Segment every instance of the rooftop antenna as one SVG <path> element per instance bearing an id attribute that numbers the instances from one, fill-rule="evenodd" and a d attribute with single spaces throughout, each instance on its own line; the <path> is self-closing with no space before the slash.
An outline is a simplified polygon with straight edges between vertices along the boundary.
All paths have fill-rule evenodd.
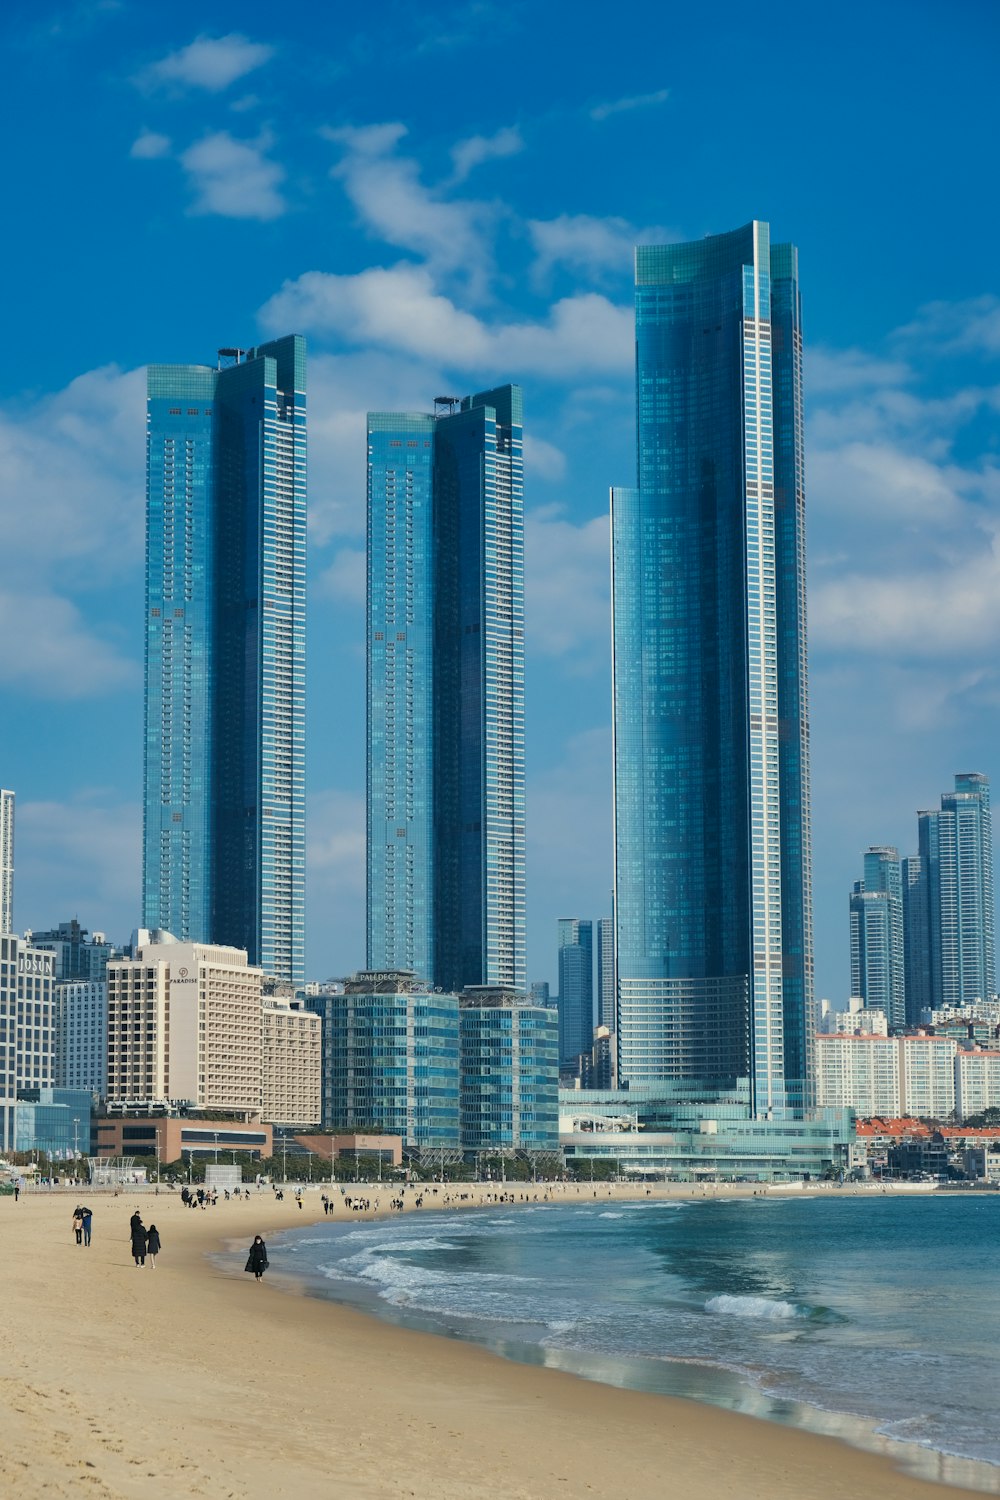
<path id="1" fill-rule="evenodd" d="M 225 347 L 218 349 L 218 369 L 227 368 L 242 362 L 247 350 L 236 347 Z"/>
<path id="2" fill-rule="evenodd" d="M 446 396 L 441 396 L 434 398 L 434 413 L 435 417 L 454 414 L 455 410 L 460 406 L 461 398 Z"/>

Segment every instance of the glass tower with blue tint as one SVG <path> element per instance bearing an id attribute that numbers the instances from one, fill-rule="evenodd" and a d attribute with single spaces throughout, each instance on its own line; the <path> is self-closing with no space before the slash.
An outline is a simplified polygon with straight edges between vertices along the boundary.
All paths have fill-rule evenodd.
<path id="1" fill-rule="evenodd" d="M 461 1061 L 461 1142 L 465 1152 L 518 1150 L 544 1152 L 559 1150 L 558 1051 L 558 1020 L 552 1008 L 537 1006 L 516 993 L 484 989 L 464 992 L 460 1013 Z"/>
<path id="2" fill-rule="evenodd" d="M 593 922 L 581 919 L 558 919 L 558 973 L 559 981 L 558 1004 L 560 1063 L 564 1066 L 572 1064 L 581 1054 L 591 1052 L 594 1036 L 593 952 Z"/>
<path id="3" fill-rule="evenodd" d="M 693 244 L 636 249 L 636 314 L 638 485 L 612 493 L 617 965 L 619 1076 L 641 1087 L 686 1080 L 721 1089 L 748 1078 L 753 1111 L 763 1118 L 805 1108 L 811 1101 L 813 1014 L 805 605 L 801 315 L 795 247 L 770 245 L 768 225 L 758 222 Z"/>
<path id="4" fill-rule="evenodd" d="M 942 794 L 940 811 L 918 812 L 919 876 L 910 894 L 911 917 L 907 934 L 911 942 L 910 970 L 926 974 L 929 1007 L 957 1006 L 991 998 L 996 988 L 992 835 L 989 779 L 980 773 L 956 774 L 954 792 Z M 918 949 L 917 932 L 923 935 L 923 949 Z"/>
<path id="5" fill-rule="evenodd" d="M 522 402 L 519 387 L 506 386 L 472 396 L 435 402 L 435 415 L 374 412 L 368 418 L 368 846 L 367 952 L 369 969 L 407 969 L 443 990 L 456 991 L 470 984 L 525 985 L 523 570 Z"/>
<path id="6" fill-rule="evenodd" d="M 305 342 L 293 335 L 248 351 L 224 351 L 219 367 L 153 365 L 148 370 L 146 626 L 143 926 L 168 930 L 183 941 L 216 942 L 246 949 L 251 963 L 284 980 L 304 978 L 304 727 L 306 452 Z"/>
<path id="7" fill-rule="evenodd" d="M 851 994 L 864 999 L 866 1008 L 883 1010 L 891 1026 L 902 1026 L 906 1020 L 904 949 L 904 917 L 902 868 L 897 849 L 890 846 L 871 846 L 864 855 L 863 879 L 855 883 L 850 898 Z"/>

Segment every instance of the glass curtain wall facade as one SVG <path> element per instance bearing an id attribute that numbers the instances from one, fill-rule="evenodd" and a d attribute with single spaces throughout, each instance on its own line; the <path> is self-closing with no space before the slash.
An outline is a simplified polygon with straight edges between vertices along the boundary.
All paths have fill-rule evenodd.
<path id="1" fill-rule="evenodd" d="M 461 1142 L 465 1153 L 494 1150 L 557 1151 L 559 1146 L 558 1021 L 552 1009 L 526 1003 L 522 997 L 464 997 L 460 1013 L 461 1057 Z"/>
<path id="2" fill-rule="evenodd" d="M 763 1117 L 812 1103 L 813 1008 L 805 609 L 801 319 L 796 250 L 770 244 L 768 225 L 758 222 L 690 245 L 636 249 L 638 486 L 612 492 L 616 871 L 619 1077 L 642 1086 L 687 1078 L 722 1088 L 749 1077 L 753 1110 Z"/>
<path id="3" fill-rule="evenodd" d="M 438 414 L 369 413 L 368 430 L 368 967 L 405 968 L 444 990 L 455 991 L 470 983 L 525 985 L 523 574 L 523 481 L 521 392 L 507 386 L 437 405 Z"/>
<path id="4" fill-rule="evenodd" d="M 917 895 L 912 896 L 912 931 L 926 934 L 926 948 L 920 953 L 915 942 L 910 957 L 911 968 L 919 965 L 929 977 L 929 1004 L 932 1009 L 989 999 L 996 991 L 992 837 L 989 779 L 980 773 L 956 774 L 954 792 L 942 794 L 940 811 L 918 812 L 919 855 L 921 878 Z"/>
<path id="5" fill-rule="evenodd" d="M 615 938 L 613 918 L 599 919 L 597 926 L 597 953 L 596 957 L 597 987 L 597 1008 L 598 1024 L 605 1026 L 614 1033 L 617 1023 L 617 991 L 615 979 Z"/>
<path id="6" fill-rule="evenodd" d="M 855 883 L 850 898 L 851 994 L 863 999 L 867 1008 L 882 1010 L 891 1026 L 902 1026 L 906 1019 L 904 972 L 904 925 L 902 871 L 897 849 L 890 846 L 873 846 L 864 854 L 863 879 Z"/>
<path id="7" fill-rule="evenodd" d="M 15 795 L 13 791 L 0 788 L 0 933 L 13 932 L 14 839 Z"/>
<path id="8" fill-rule="evenodd" d="M 558 1006 L 560 1063 L 564 1066 L 571 1064 L 582 1054 L 589 1053 L 593 1045 L 594 1024 L 593 963 L 593 922 L 580 919 L 559 919 L 557 924 L 558 938 L 558 973 L 559 983 Z"/>
<path id="9" fill-rule="evenodd" d="M 306 446 L 305 342 L 291 335 L 247 352 L 226 368 L 151 365 L 148 372 L 147 530 L 143 926 L 171 931 L 182 941 L 214 942 L 247 949 L 250 963 L 293 983 L 304 978 L 304 781 Z"/>

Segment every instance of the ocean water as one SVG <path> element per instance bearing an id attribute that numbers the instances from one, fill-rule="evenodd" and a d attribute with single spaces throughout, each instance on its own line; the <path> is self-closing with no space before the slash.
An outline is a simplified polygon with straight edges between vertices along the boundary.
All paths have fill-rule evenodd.
<path id="1" fill-rule="evenodd" d="M 357 1304 L 403 1323 L 481 1342 L 506 1355 L 612 1383 L 687 1396 L 828 1432 L 877 1448 L 890 1439 L 915 1447 L 892 1451 L 914 1471 L 1000 1494 L 1000 1458 L 1000 1196 L 843 1194 L 815 1198 L 575 1203 L 436 1212 L 370 1223 L 314 1225 L 269 1244 L 273 1270 L 302 1280 L 311 1293 Z"/>

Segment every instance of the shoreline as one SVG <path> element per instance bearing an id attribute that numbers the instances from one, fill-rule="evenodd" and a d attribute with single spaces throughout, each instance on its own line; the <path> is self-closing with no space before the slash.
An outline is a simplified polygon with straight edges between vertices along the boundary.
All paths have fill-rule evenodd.
<path id="1" fill-rule="evenodd" d="M 207 1258 L 225 1244 L 326 1223 L 315 1189 L 299 1211 L 293 1198 L 277 1204 L 269 1191 L 203 1211 L 183 1208 L 176 1193 L 88 1194 L 96 1215 L 91 1249 L 76 1248 L 69 1225 L 76 1188 L 0 1199 L 0 1252 L 9 1282 L 0 1336 L 4 1401 L 0 1407 L 0 1481 L 23 1500 L 75 1494 L 83 1478 L 101 1500 L 139 1500 L 208 1495 L 261 1500 L 284 1496 L 416 1497 L 432 1500 L 549 1500 L 558 1495 L 659 1500 L 666 1480 L 689 1500 L 938 1500 L 975 1492 L 941 1480 L 951 1467 L 942 1454 L 937 1482 L 901 1472 L 890 1459 L 832 1438 L 687 1399 L 605 1385 L 558 1370 L 514 1363 L 481 1346 L 407 1328 L 339 1303 L 239 1278 Z M 164 1247 L 156 1269 L 135 1270 L 128 1251 L 128 1220 L 135 1207 L 160 1229 Z M 463 1206 L 443 1199 L 471 1193 L 469 1184 L 433 1195 L 422 1211 Z M 337 1223 L 354 1219 L 338 1201 Z M 589 1183 L 574 1197 L 593 1202 Z M 516 1197 L 531 1184 L 507 1184 Z"/>

